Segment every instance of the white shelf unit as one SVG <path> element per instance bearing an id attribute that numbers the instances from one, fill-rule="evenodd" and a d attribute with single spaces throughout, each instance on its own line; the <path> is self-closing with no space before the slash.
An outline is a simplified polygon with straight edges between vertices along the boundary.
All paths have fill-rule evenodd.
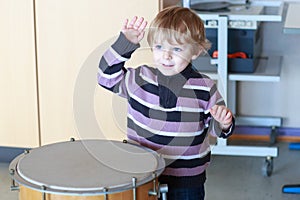
<path id="1" fill-rule="evenodd" d="M 236 21 L 251 20 L 257 23 L 266 22 L 281 22 L 283 10 L 283 2 L 279 1 L 253 1 L 248 5 L 254 10 L 258 7 L 263 8 L 259 14 L 255 14 L 248 12 L 243 13 L 237 12 L 225 12 L 220 13 L 210 12 L 198 13 L 202 20 L 214 20 L 216 23 L 218 43 L 218 59 L 200 58 L 202 65 L 200 70 L 212 78 L 217 80 L 218 88 L 225 88 L 223 92 L 221 92 L 229 108 L 231 108 L 234 113 L 236 113 L 236 104 L 235 100 L 236 94 L 236 81 L 251 81 L 272 82 L 276 82 L 280 81 L 280 76 L 282 57 L 278 56 L 269 56 L 261 58 L 257 67 L 254 73 L 228 73 L 227 58 L 227 52 L 228 28 L 229 22 Z M 268 171 L 267 174 L 269 176 L 273 167 L 272 158 L 278 156 L 278 147 L 245 146 L 227 145 L 227 139 L 218 139 L 216 145 L 212 146 L 212 154 L 217 155 L 249 156 L 266 157 L 267 165 L 262 167 L 264 171 Z M 282 120 L 278 117 L 236 116 L 236 124 L 239 125 L 262 126 L 274 127 L 281 126 Z M 190 0 L 186 0 L 182 3 L 184 7 L 190 7 Z"/>
<path id="2" fill-rule="evenodd" d="M 284 33 L 289 34 L 300 34 L 300 20 L 298 16 L 299 14 L 300 7 L 300 3 L 299 2 L 295 3 L 291 2 L 289 3 L 288 4 L 288 8 L 286 17 L 284 25 L 284 30 L 283 28 Z"/>

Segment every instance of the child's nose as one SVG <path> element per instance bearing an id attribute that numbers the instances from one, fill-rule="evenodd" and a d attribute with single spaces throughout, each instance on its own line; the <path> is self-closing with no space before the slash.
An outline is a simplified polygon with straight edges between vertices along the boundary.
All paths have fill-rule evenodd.
<path id="1" fill-rule="evenodd" d="M 163 55 L 164 59 L 171 59 L 172 57 L 172 55 L 170 51 L 168 50 L 164 50 Z"/>

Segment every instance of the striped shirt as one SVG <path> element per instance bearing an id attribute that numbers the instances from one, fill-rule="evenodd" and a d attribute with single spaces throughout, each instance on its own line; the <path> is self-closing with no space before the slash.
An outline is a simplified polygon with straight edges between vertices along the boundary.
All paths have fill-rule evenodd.
<path id="1" fill-rule="evenodd" d="M 203 184 L 205 180 L 205 171 L 209 164 L 211 154 L 208 133 L 212 135 L 225 138 L 232 134 L 233 127 L 226 133 L 222 132 L 218 123 L 210 116 L 209 109 L 215 105 L 224 105 L 224 102 L 216 87 L 215 82 L 208 77 L 196 71 L 189 65 L 179 74 L 171 76 L 165 76 L 157 69 L 144 65 L 134 68 L 124 68 L 125 63 L 139 46 L 128 41 L 122 32 L 116 42 L 105 52 L 100 61 L 98 75 L 98 83 L 103 87 L 127 99 L 128 101 L 127 126 L 127 135 L 128 139 L 133 140 L 146 147 L 153 149 L 163 156 L 166 162 L 166 167 L 162 175 L 161 180 L 171 185 L 180 187 L 184 186 L 188 187 L 194 185 Z"/>

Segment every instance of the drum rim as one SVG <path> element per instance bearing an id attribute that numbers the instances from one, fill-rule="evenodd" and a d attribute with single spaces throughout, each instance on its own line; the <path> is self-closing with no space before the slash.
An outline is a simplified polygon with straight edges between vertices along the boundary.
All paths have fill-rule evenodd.
<path id="1" fill-rule="evenodd" d="M 35 184 L 24 179 L 20 173 L 19 174 L 18 164 L 21 159 L 27 155 L 26 151 L 12 160 L 9 167 L 11 178 L 19 184 L 29 188 L 40 192 L 45 193 L 64 195 L 88 196 L 100 195 L 111 194 L 115 193 L 122 192 L 133 189 L 133 185 L 122 186 L 122 188 L 118 187 L 109 187 L 107 188 L 101 187 L 93 189 L 87 189 L 79 190 L 81 189 L 69 190 L 65 190 L 43 186 Z M 165 162 L 161 155 L 155 151 L 151 149 L 141 146 L 137 144 L 129 143 L 129 145 L 133 145 L 143 149 L 150 152 L 154 154 L 157 159 L 157 165 L 158 163 L 157 169 L 153 171 L 150 175 L 144 177 L 143 180 L 138 180 L 136 183 L 136 188 L 141 186 L 152 181 L 156 178 L 161 175 L 165 167 Z M 77 142 L 98 141 L 106 141 L 99 139 L 86 139 L 82 140 L 76 140 Z M 67 143 L 72 141 L 64 141 L 66 142 L 61 142 L 44 145 L 48 147 L 52 145 L 59 144 Z M 113 140 L 108 140 L 111 142 L 123 143 L 121 141 Z M 37 148 L 31 149 L 33 150 Z M 39 148 L 41 147 L 36 147 Z"/>

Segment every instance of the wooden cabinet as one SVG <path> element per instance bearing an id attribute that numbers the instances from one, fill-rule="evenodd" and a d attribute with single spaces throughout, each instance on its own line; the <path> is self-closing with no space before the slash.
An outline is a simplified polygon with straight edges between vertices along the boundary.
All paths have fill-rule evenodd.
<path id="1" fill-rule="evenodd" d="M 143 16 L 149 21 L 153 19 L 159 8 L 159 1 L 142 1 L 138 0 L 124 1 L 82 0 L 77 1 L 63 0 L 41 1 L 37 0 L 36 5 L 37 39 L 37 59 L 39 87 L 41 138 L 41 145 L 45 144 L 67 140 L 71 137 L 82 139 L 91 138 L 97 138 L 120 139 L 125 137 L 123 131 L 126 108 L 126 104 L 121 100 L 113 96 L 108 92 L 97 86 L 96 74 L 101 51 L 99 51 L 99 55 L 95 55 L 95 49 L 103 47 L 111 43 L 107 41 L 117 36 L 123 24 L 125 18 L 131 18 L 135 15 L 139 16 Z M 79 78 L 87 70 L 91 70 L 89 74 L 84 78 Z M 74 113 L 78 106 L 82 108 L 80 113 Z M 116 108 L 112 108 L 111 104 L 116 104 Z M 77 84 L 82 89 L 75 88 Z M 74 94 L 79 94 L 75 97 L 74 98 Z"/>
<path id="2" fill-rule="evenodd" d="M 104 49 L 113 41 L 120 31 L 125 18 L 131 18 L 135 15 L 145 17 L 146 20 L 151 21 L 159 10 L 159 1 L 142 1 L 138 0 L 124 1 L 82 0 L 75 1 L 67 0 L 53 0 L 49 1 L 35 0 L 18 1 L 14 0 L 4 0 L 0 2 L 1 41 L 0 54 L 0 85 L 2 94 L 0 102 L 0 135 L 1 139 L 0 146 L 29 147 L 34 147 L 51 143 L 68 140 L 72 137 L 78 139 L 96 138 L 121 139 L 125 138 L 126 105 L 125 101 L 118 98 L 98 86 L 96 77 L 98 62 Z M 141 61 L 145 55 L 142 51 L 138 57 Z M 85 70 L 90 71 L 86 77 Z"/>
<path id="3" fill-rule="evenodd" d="M 1 93 L 0 104 L 0 146 L 35 147 L 39 145 L 38 116 L 37 86 L 36 81 L 35 49 L 34 26 L 33 1 L 2 0 L 0 3 L 0 22 L 1 26 L 0 39 L 0 89 Z"/>

